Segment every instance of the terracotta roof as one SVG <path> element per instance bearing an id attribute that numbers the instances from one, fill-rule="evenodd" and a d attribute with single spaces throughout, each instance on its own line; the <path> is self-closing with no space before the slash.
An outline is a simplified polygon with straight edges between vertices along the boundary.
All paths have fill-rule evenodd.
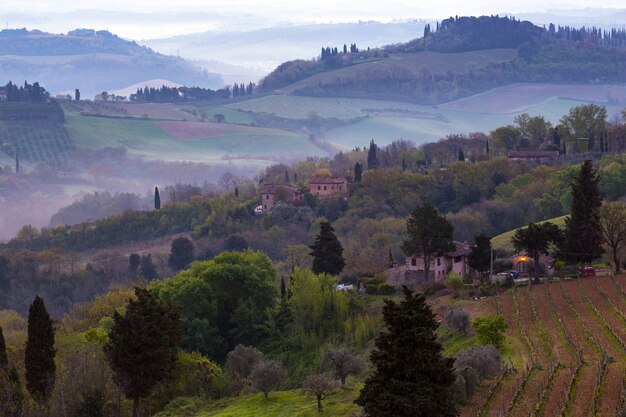
<path id="1" fill-rule="evenodd" d="M 537 158 L 550 158 L 559 156 L 559 150 L 550 151 L 532 150 L 523 151 L 513 150 L 508 151 L 508 158 L 530 158 L 528 159 Z"/>
<path id="2" fill-rule="evenodd" d="M 309 180 L 309 184 L 340 184 L 346 181 L 346 179 L 341 177 L 331 177 L 327 178 L 312 178 Z"/>
<path id="3" fill-rule="evenodd" d="M 294 186 L 283 184 L 264 184 L 262 189 L 261 194 L 275 194 L 281 191 L 282 190 L 290 191 L 295 193 L 299 193 L 300 192 L 300 188 Z"/>
<path id="4" fill-rule="evenodd" d="M 449 257 L 465 256 L 471 253 L 471 246 L 465 243 L 456 241 L 454 242 L 455 246 L 455 250 L 451 252 L 447 252 L 445 255 Z"/>

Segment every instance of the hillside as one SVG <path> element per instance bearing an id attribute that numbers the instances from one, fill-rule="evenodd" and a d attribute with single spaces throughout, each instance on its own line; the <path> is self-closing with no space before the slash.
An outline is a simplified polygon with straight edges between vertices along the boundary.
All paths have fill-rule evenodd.
<path id="1" fill-rule="evenodd" d="M 491 239 L 492 246 L 494 250 L 502 250 L 511 253 L 515 251 L 511 240 L 517 229 L 500 234 L 501 235 L 495 236 Z M 542 223 L 549 222 L 553 223 L 562 228 L 565 224 L 565 218 L 568 216 L 562 216 L 550 219 L 538 223 Z M 528 226 L 523 226 L 522 229 Z"/>
<path id="2" fill-rule="evenodd" d="M 460 407 L 460 417 L 509 415 L 522 416 L 528 415 L 527 410 L 535 410 L 538 416 L 587 415 L 615 416 L 620 406 L 626 386 L 626 351 L 624 346 L 626 322 L 622 313 L 626 307 L 626 274 L 615 277 L 600 277 L 513 288 L 495 296 L 478 300 L 456 299 L 449 296 L 429 298 L 429 304 L 442 318 L 449 309 L 461 308 L 470 313 L 472 319 L 485 314 L 503 314 L 508 326 L 506 343 L 502 350 L 505 363 L 515 368 L 512 373 L 503 372 L 483 382 L 471 399 Z M 245 395 L 209 402 L 196 398 L 178 398 L 169 404 L 157 417 L 250 417 L 260 415 L 268 417 L 284 417 L 288 416 L 311 417 L 317 416 L 350 417 L 359 410 L 353 403 L 359 388 L 345 388 L 325 400 L 323 414 L 316 414 L 314 398 L 307 397 L 299 390 L 272 392 L 268 401 L 263 399 L 261 394 Z M 449 353 L 475 345 L 476 337 L 448 337 L 440 338 Z"/>
<path id="3" fill-rule="evenodd" d="M 102 91 L 119 89 L 151 79 L 166 79 L 176 83 L 209 87 L 219 87 L 223 84 L 219 76 L 208 73 L 182 59 L 157 53 L 150 49 L 135 42 L 122 39 L 109 32 L 79 29 L 63 34 L 53 34 L 32 30 L 0 30 L 0 58 L 2 65 L 3 83 L 11 80 L 19 84 L 26 80 L 41 80 L 53 94 L 61 92 L 73 92 L 77 87 L 82 92 L 83 98 L 90 98 Z"/>
<path id="4" fill-rule="evenodd" d="M 275 91 L 315 97 L 352 97 L 400 100 L 424 104 L 438 104 L 516 82 L 619 83 L 626 81 L 626 32 L 622 30 L 603 33 L 593 29 L 555 28 L 553 24 L 547 29 L 505 17 L 476 17 L 451 18 L 438 23 L 436 29 L 426 30 L 424 37 L 402 44 L 392 45 L 378 49 L 358 50 L 346 53 L 330 49 L 324 52 L 320 59 L 310 61 L 300 60 L 285 62 L 279 66 L 261 82 L 261 89 L 268 92 Z"/>

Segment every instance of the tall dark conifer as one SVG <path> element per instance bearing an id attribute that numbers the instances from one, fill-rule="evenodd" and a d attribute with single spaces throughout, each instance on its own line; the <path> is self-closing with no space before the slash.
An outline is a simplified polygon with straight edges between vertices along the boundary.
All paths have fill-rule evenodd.
<path id="1" fill-rule="evenodd" d="M 361 182 L 362 178 L 362 165 L 358 162 L 356 162 L 354 168 L 354 181 L 357 182 Z"/>
<path id="2" fill-rule="evenodd" d="M 159 210 L 161 207 L 161 202 L 159 190 L 157 186 L 155 186 L 154 199 L 154 206 L 156 210 Z"/>
<path id="3" fill-rule="evenodd" d="M 2 328 L 0 326 L 0 371 L 6 370 L 8 367 L 8 359 L 6 345 L 4 337 Z"/>
<path id="4" fill-rule="evenodd" d="M 582 165 L 579 174 L 574 180 L 571 185 L 572 202 L 571 213 L 565 220 L 565 226 L 563 252 L 562 257 L 573 262 L 588 262 L 599 257 L 604 253 L 603 246 L 603 238 L 599 213 L 602 202 L 598 186 L 599 177 L 590 160 L 586 160 Z"/>
<path id="5" fill-rule="evenodd" d="M 45 307 L 44 301 L 37 295 L 29 309 L 27 337 L 25 352 L 25 358 L 26 378 L 27 388 L 33 399 L 42 406 L 46 404 L 53 390 L 56 370 L 54 358 L 56 352 L 54 348 L 54 332 L 53 323 Z"/>
<path id="6" fill-rule="evenodd" d="M 16 174 L 20 175 L 20 164 L 18 152 L 16 152 L 15 161 L 15 170 Z"/>
<path id="7" fill-rule="evenodd" d="M 369 146 L 367 161 L 368 165 L 368 170 L 371 169 L 378 168 L 379 166 L 379 162 L 377 154 L 377 146 L 372 139 Z"/>
<path id="8" fill-rule="evenodd" d="M 345 265 L 345 261 L 342 255 L 343 249 L 329 222 L 322 222 L 320 232 L 316 238 L 314 244 L 310 247 L 312 251 L 310 254 L 313 258 L 313 264 L 312 269 L 316 274 L 323 273 L 327 273 L 333 275 L 338 275 L 343 269 Z"/>
<path id="9" fill-rule="evenodd" d="M 175 350 L 181 339 L 180 322 L 178 313 L 168 306 L 162 303 L 152 294 L 148 290 L 135 288 L 136 300 L 130 300 L 124 316 L 115 311 L 113 318 L 114 323 L 109 335 L 109 341 L 104 350 L 114 375 L 115 382 L 129 399 L 133 399 L 133 417 L 139 417 L 139 399 L 149 395 L 156 384 L 166 378 L 172 371 L 176 362 L 176 354 Z"/>
<path id="10" fill-rule="evenodd" d="M 457 415 L 451 389 L 456 379 L 453 367 L 454 359 L 443 356 L 441 345 L 436 341 L 437 337 L 435 333 L 438 326 L 433 313 L 422 294 L 414 294 L 404 286 L 404 300 L 399 303 L 386 299 L 383 309 L 383 318 L 386 328 L 375 341 L 376 349 L 372 352 L 370 358 L 375 371 L 365 380 L 364 386 L 355 402 L 363 408 L 366 415 L 370 417 L 452 417 Z"/>

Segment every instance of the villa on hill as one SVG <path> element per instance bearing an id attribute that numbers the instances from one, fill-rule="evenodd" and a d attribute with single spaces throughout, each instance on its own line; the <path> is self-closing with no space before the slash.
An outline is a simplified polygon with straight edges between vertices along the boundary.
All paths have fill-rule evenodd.
<path id="1" fill-rule="evenodd" d="M 348 179 L 341 177 L 328 177 L 324 178 L 311 178 L 309 181 L 309 191 L 311 194 L 316 196 L 320 199 L 335 197 L 347 197 L 348 193 Z"/>
<path id="2" fill-rule="evenodd" d="M 301 188 L 285 184 L 264 184 L 261 191 L 261 198 L 260 213 L 265 213 L 272 209 L 278 201 L 283 201 L 287 203 L 297 205 L 303 203 L 303 194 Z"/>
<path id="3" fill-rule="evenodd" d="M 391 285 L 398 286 L 406 285 L 410 288 L 414 288 L 419 284 L 426 282 L 442 282 L 449 272 L 453 272 L 457 273 L 463 277 L 471 272 L 468 263 L 468 256 L 471 251 L 471 246 L 466 242 L 461 242 L 455 241 L 455 250 L 440 255 L 432 258 L 429 271 L 429 276 L 425 278 L 425 273 L 422 258 L 417 256 L 407 257 L 405 265 L 394 267 L 383 272 L 387 277 L 386 282 Z"/>

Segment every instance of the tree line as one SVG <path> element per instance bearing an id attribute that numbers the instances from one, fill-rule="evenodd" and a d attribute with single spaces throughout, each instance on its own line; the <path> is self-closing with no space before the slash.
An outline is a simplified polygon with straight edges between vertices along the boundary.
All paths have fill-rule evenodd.
<path id="1" fill-rule="evenodd" d="M 216 90 L 199 87 L 169 87 L 164 85 L 159 88 L 150 87 L 138 88 L 136 93 L 130 95 L 130 101 L 139 102 L 152 102 L 165 103 L 204 100 L 211 100 L 228 99 L 232 97 L 240 97 L 253 94 L 255 85 L 251 82 L 246 85 L 235 83 L 232 88 L 226 87 Z"/>

